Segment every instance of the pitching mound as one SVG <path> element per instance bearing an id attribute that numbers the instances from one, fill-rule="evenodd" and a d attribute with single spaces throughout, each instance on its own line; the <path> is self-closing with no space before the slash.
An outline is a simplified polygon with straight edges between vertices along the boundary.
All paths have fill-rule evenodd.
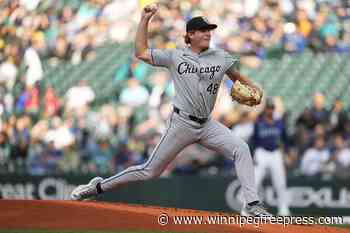
<path id="1" fill-rule="evenodd" d="M 266 224 L 257 226 L 251 225 L 245 225 L 241 227 L 238 225 L 213 225 L 203 224 L 177 225 L 172 222 L 172 216 L 202 216 L 225 215 L 222 213 L 199 211 L 180 209 L 162 208 L 146 206 L 121 204 L 117 204 L 94 202 L 51 201 L 38 201 L 0 200 L 1 211 L 0 212 L 0 229 L 38 229 L 61 230 L 102 230 L 113 231 L 132 230 L 194 232 L 252 232 L 281 233 L 280 231 L 294 233 L 308 232 L 317 233 L 326 232 L 330 233 L 345 232 L 345 230 L 331 227 L 317 226 L 305 226 L 289 225 L 285 228 L 281 225 Z M 158 223 L 158 219 L 161 214 L 166 214 L 170 217 L 169 223 L 163 226 Z M 161 221 L 166 221 L 162 218 Z"/>

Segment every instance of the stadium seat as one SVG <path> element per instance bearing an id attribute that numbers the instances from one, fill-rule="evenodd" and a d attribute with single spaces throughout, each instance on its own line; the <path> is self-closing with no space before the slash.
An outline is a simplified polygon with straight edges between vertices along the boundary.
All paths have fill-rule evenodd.
<path id="1" fill-rule="evenodd" d="M 350 60 L 346 54 L 313 54 L 310 50 L 302 54 L 285 54 L 279 59 L 268 59 L 263 61 L 263 65 L 258 70 L 242 67 L 240 72 L 250 77 L 262 86 L 267 96 L 281 96 L 284 101 L 287 110 L 292 110 L 291 121 L 295 119 L 305 107 L 311 103 L 311 98 L 315 92 L 319 91 L 325 94 L 327 98 L 327 104 L 330 105 L 335 98 L 340 98 L 348 105 L 350 98 L 349 83 L 350 85 Z M 113 44 L 108 44 L 101 47 L 96 50 L 96 59 L 89 61 L 85 61 L 77 65 L 69 64 L 71 63 L 60 64 L 55 67 L 51 67 L 44 61 L 45 81 L 53 86 L 59 95 L 63 96 L 70 87 L 77 84 L 82 79 L 86 79 L 96 93 L 96 103 L 99 104 L 112 101 L 117 101 L 118 96 L 122 88 L 126 86 L 126 82 L 128 77 L 128 68 L 131 60 L 132 48 L 132 43 L 117 46 Z M 145 69 L 146 75 L 150 75 L 155 69 L 150 66 L 146 66 L 141 69 Z M 140 80 L 142 84 L 149 88 L 150 84 L 147 79 Z"/>

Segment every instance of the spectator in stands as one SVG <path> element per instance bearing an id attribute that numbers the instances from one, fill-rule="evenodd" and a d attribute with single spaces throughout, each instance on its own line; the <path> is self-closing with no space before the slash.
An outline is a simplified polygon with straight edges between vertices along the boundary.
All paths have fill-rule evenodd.
<path id="1" fill-rule="evenodd" d="M 337 17 L 339 20 L 338 25 L 339 23 L 339 39 L 337 48 L 337 52 L 349 52 L 350 50 L 350 44 L 349 46 L 350 38 L 350 30 L 348 26 L 350 22 L 350 15 L 348 10 L 349 6 L 349 3 L 346 8 L 344 5 L 340 5 L 336 6 L 336 13 Z"/>
<path id="2" fill-rule="evenodd" d="M 11 91 L 15 83 L 18 71 L 18 69 L 15 65 L 9 58 L 6 59 L 5 58 L 3 63 L 0 63 L 0 84 L 4 84 L 6 88 L 7 91 Z M 1 57 L 0 59 L 1 61 Z"/>
<path id="3" fill-rule="evenodd" d="M 58 171 L 58 164 L 60 160 L 63 156 L 63 151 L 61 148 L 57 148 L 54 141 L 52 140 L 50 140 L 45 147 L 43 152 L 43 156 L 45 160 L 45 163 L 47 170 L 48 173 L 57 173 Z"/>
<path id="4" fill-rule="evenodd" d="M 306 39 L 308 38 L 311 32 L 312 28 L 312 24 L 308 16 L 306 11 L 302 8 L 298 9 L 297 9 L 295 14 L 296 16 L 296 24 L 298 32 Z"/>
<path id="5" fill-rule="evenodd" d="M 52 63 L 54 58 L 55 59 L 58 61 L 66 61 L 66 62 L 70 60 L 72 55 L 72 45 L 69 43 L 64 35 L 60 35 L 56 40 L 55 44 L 50 54 L 50 57 L 53 57 L 50 59 Z"/>
<path id="6" fill-rule="evenodd" d="M 10 146 L 7 134 L 3 131 L 1 131 L 0 134 L 0 168 L 4 170 L 5 170 L 4 165 L 9 162 L 8 161 L 10 157 Z"/>
<path id="7" fill-rule="evenodd" d="M 326 51 L 336 51 L 338 46 L 339 30 L 340 30 L 338 21 L 337 17 L 329 7 L 322 12 L 322 8 L 320 14 L 323 14 L 324 20 L 323 18 L 323 23 L 320 28 L 320 35 L 321 39 L 323 42 Z"/>
<path id="8" fill-rule="evenodd" d="M 309 37 L 309 46 L 314 53 L 325 51 L 324 50 L 323 42 L 320 36 L 320 30 L 325 20 L 323 15 L 322 14 L 318 14 L 312 23 L 312 28 Z"/>
<path id="9" fill-rule="evenodd" d="M 349 146 L 350 144 L 350 121 L 349 119 L 345 122 L 344 126 L 344 130 L 343 134 L 344 138 Z"/>
<path id="10" fill-rule="evenodd" d="M 17 161 L 23 164 L 28 155 L 29 144 L 24 137 L 19 137 L 16 141 L 16 142 L 11 148 L 10 154 L 10 158 L 15 161 Z"/>
<path id="11" fill-rule="evenodd" d="M 65 147 L 74 144 L 75 140 L 75 139 L 70 129 L 68 121 L 64 121 L 60 118 L 56 116 L 56 117 L 53 118 L 51 122 L 51 126 L 45 135 L 45 139 L 44 137 L 45 142 L 50 143 L 52 142 L 55 148 L 62 150 Z"/>
<path id="12" fill-rule="evenodd" d="M 52 117 L 58 114 L 60 109 L 60 105 L 61 105 L 59 97 L 57 96 L 53 87 L 49 86 L 48 86 L 45 93 L 44 100 L 44 117 L 48 118 L 51 117 Z"/>
<path id="13" fill-rule="evenodd" d="M 83 61 L 87 60 L 91 60 L 95 58 L 94 46 L 92 42 L 93 42 L 93 37 L 83 32 L 77 35 L 76 36 L 73 45 L 73 49 L 72 60 L 73 64 L 77 64 Z"/>
<path id="14" fill-rule="evenodd" d="M 11 153 L 15 156 L 21 157 L 25 158 L 27 154 L 27 147 L 29 146 L 30 138 L 31 138 L 30 131 L 31 119 L 27 116 L 25 115 L 17 119 L 15 117 L 13 120 L 13 128 L 11 129 L 11 133 L 9 134 L 11 142 L 16 145 L 19 145 L 21 142 L 23 147 L 21 147 L 23 150 L 24 154 L 16 154 L 15 152 Z"/>
<path id="15" fill-rule="evenodd" d="M 31 141 L 31 145 L 29 149 L 28 156 L 26 160 L 27 170 L 30 175 L 44 175 L 50 173 L 50 171 L 48 168 L 48 163 L 44 153 L 45 149 L 45 146 L 43 142 L 37 138 L 33 137 Z"/>
<path id="16" fill-rule="evenodd" d="M 74 111 L 79 111 L 88 107 L 90 103 L 92 103 L 95 98 L 95 94 L 93 90 L 88 84 L 86 80 L 82 79 L 81 81 L 80 79 L 78 86 L 74 86 L 69 89 L 66 94 L 66 105 L 67 111 L 73 110 Z"/>
<path id="17" fill-rule="evenodd" d="M 298 31 L 297 31 L 296 27 L 294 23 L 289 22 L 284 25 L 284 32 L 285 32 L 283 37 L 282 40 L 284 50 L 288 53 L 303 53 L 306 46 L 306 42 L 303 35 Z"/>
<path id="18" fill-rule="evenodd" d="M 135 77 L 140 83 L 147 83 L 146 81 L 148 70 L 149 72 L 149 67 L 147 64 L 136 59 L 133 59 L 131 63 L 129 69 L 130 67 L 130 72 L 129 72 L 131 76 Z"/>
<path id="19" fill-rule="evenodd" d="M 139 164 L 144 161 L 140 154 L 138 154 L 135 150 L 131 150 L 129 142 L 127 140 L 123 140 L 118 144 L 118 149 L 116 155 L 113 159 L 114 172 L 119 172 L 123 170 L 132 165 Z"/>
<path id="20" fill-rule="evenodd" d="M 63 24 L 67 24 L 71 22 L 73 20 L 74 14 L 72 7 L 70 5 L 67 5 L 63 6 L 63 8 L 61 12 L 59 12 L 58 18 L 60 23 Z"/>
<path id="21" fill-rule="evenodd" d="M 322 93 L 318 92 L 314 94 L 313 99 L 313 105 L 311 108 L 311 113 L 312 119 L 315 123 L 316 124 L 321 124 L 327 128 L 328 128 L 329 117 L 329 113 L 325 106 L 325 97 Z"/>
<path id="22" fill-rule="evenodd" d="M 323 137 L 327 141 L 329 135 L 327 135 L 328 132 L 325 126 L 321 124 L 317 124 L 312 132 L 311 137 L 312 142 L 318 137 Z M 311 143 L 310 144 L 311 146 Z"/>
<path id="23" fill-rule="evenodd" d="M 32 118 L 32 119 L 36 120 L 38 116 L 39 112 L 40 104 L 40 94 L 39 87 L 38 85 L 30 86 L 32 85 L 27 85 L 26 88 L 26 93 L 27 97 L 25 103 L 25 113 L 29 114 Z"/>
<path id="24" fill-rule="evenodd" d="M 108 173 L 113 172 L 113 159 L 114 155 L 113 153 L 113 149 L 107 139 L 100 139 L 96 142 L 92 141 L 90 142 L 89 150 L 91 161 L 90 166 L 91 172 L 94 172 L 100 174 L 104 174 Z"/>
<path id="25" fill-rule="evenodd" d="M 38 45 L 36 41 L 31 41 L 25 51 L 24 56 L 24 62 L 27 68 L 27 71 L 25 77 L 27 86 L 34 86 L 36 82 L 40 81 L 42 79 L 43 75 L 43 70 L 41 60 L 38 53 L 37 48 Z"/>
<path id="26" fill-rule="evenodd" d="M 144 86 L 140 85 L 139 81 L 136 78 L 132 77 L 128 80 L 127 85 L 127 87 L 123 89 L 120 95 L 119 99 L 122 104 L 127 105 L 133 107 L 137 107 L 147 103 L 149 97 L 149 93 L 147 89 Z"/>
<path id="27" fill-rule="evenodd" d="M 1 116 L 3 120 L 4 117 L 7 117 L 13 113 L 14 97 L 11 91 L 8 91 L 5 86 L 0 84 L 0 118 Z"/>
<path id="28" fill-rule="evenodd" d="M 333 132 L 337 132 L 339 133 L 343 131 L 344 129 L 345 122 L 348 120 L 348 116 L 347 113 L 344 108 L 343 103 L 340 99 L 336 99 L 334 102 L 331 110 L 329 119 L 330 127 Z"/>
<path id="29" fill-rule="evenodd" d="M 59 159 L 58 164 L 58 172 L 65 173 L 79 173 L 78 167 L 79 169 L 79 164 L 81 163 L 79 153 L 78 148 L 75 147 L 75 144 L 73 144 L 63 148 L 63 153 L 62 158 Z"/>
<path id="30" fill-rule="evenodd" d="M 20 89 L 22 89 L 16 101 L 16 107 L 15 107 L 17 115 L 18 114 L 23 114 L 25 111 L 26 102 L 28 102 L 30 97 L 28 90 L 23 87 Z"/>
<path id="31" fill-rule="evenodd" d="M 297 118 L 296 122 L 296 126 L 307 130 L 311 130 L 315 127 L 316 123 L 313 118 L 312 115 L 311 109 L 307 107 L 302 111 L 302 112 L 298 118 Z"/>
<path id="32" fill-rule="evenodd" d="M 341 134 L 336 134 L 334 137 L 334 150 L 332 154 L 332 159 L 335 163 L 335 165 L 336 165 L 334 170 L 337 177 L 348 178 L 350 175 L 350 150 L 343 137 Z"/>
<path id="33" fill-rule="evenodd" d="M 313 146 L 311 148 L 307 149 L 301 160 L 300 169 L 301 173 L 306 176 L 316 176 L 322 174 L 323 170 L 325 166 L 329 161 L 330 157 L 330 153 L 328 149 L 329 148 L 326 148 L 325 138 L 320 136 L 320 137 L 315 138 Z"/>
<path id="34" fill-rule="evenodd" d="M 294 136 L 295 140 L 295 143 L 299 150 L 299 151 L 303 151 L 303 149 L 307 146 L 308 146 L 309 139 L 313 129 L 315 127 L 316 123 L 312 117 L 312 114 L 310 108 L 306 107 L 301 114 L 296 120 L 296 131 Z"/>

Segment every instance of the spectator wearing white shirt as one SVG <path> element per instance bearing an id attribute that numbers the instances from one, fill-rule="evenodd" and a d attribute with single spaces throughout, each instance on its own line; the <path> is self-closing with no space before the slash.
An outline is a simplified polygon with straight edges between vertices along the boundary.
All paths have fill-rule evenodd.
<path id="1" fill-rule="evenodd" d="M 306 150 L 301 161 L 301 164 L 300 169 L 302 174 L 306 176 L 314 176 L 320 174 L 323 170 L 325 166 L 330 159 L 330 153 L 325 143 L 325 138 L 321 136 L 316 137 L 316 138 L 312 147 Z"/>
<path id="2" fill-rule="evenodd" d="M 16 80 L 16 78 L 18 71 L 17 67 L 9 60 L 11 59 L 8 59 L 2 63 L 0 63 L 0 84 L 4 83 L 8 91 L 12 90 L 13 87 Z"/>
<path id="3" fill-rule="evenodd" d="M 88 106 L 95 98 L 95 94 L 92 88 L 87 84 L 86 80 L 80 80 L 79 84 L 78 86 L 74 86 L 69 89 L 66 95 L 66 104 L 67 109 L 72 110 L 76 110 L 76 111 L 80 110 L 80 109 Z"/>
<path id="4" fill-rule="evenodd" d="M 36 42 L 33 41 L 25 51 L 24 56 L 24 62 L 27 68 L 26 75 L 26 85 L 33 86 L 36 82 L 41 80 L 43 76 L 43 70 L 41 60 L 38 53 L 36 49 Z"/>
<path id="5" fill-rule="evenodd" d="M 340 166 L 345 167 L 350 167 L 350 148 L 348 148 L 342 135 L 341 134 L 337 134 L 334 138 L 334 142 L 335 150 L 333 154 L 335 160 Z"/>
<path id="6" fill-rule="evenodd" d="M 45 136 L 44 137 L 44 141 L 48 143 L 52 142 L 55 148 L 59 149 L 63 149 L 64 147 L 71 146 L 75 141 L 74 135 L 71 132 L 69 126 L 68 121 L 64 122 L 62 122 L 61 118 L 55 116 L 52 120 L 52 128 L 48 130 Z"/>

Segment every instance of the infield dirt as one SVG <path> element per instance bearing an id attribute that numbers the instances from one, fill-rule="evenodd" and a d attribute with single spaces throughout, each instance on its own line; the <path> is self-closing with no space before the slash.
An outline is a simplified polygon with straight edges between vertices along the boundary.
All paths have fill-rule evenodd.
<path id="1" fill-rule="evenodd" d="M 211 233 L 228 232 L 232 233 L 239 232 L 279 233 L 284 232 L 297 233 L 319 233 L 323 232 L 334 233 L 342 233 L 349 232 L 349 230 L 317 225 L 288 225 L 286 226 L 273 224 L 251 225 L 245 225 L 241 227 L 237 224 L 227 225 L 222 224 L 218 225 L 206 224 L 177 225 L 170 220 L 166 226 L 163 226 L 158 223 L 158 217 L 162 214 L 167 214 L 170 218 L 174 216 L 204 216 L 225 215 L 224 213 L 200 211 L 183 209 L 165 208 L 150 206 L 132 205 L 116 203 L 90 202 L 57 201 L 27 200 L 0 200 L 0 229 L 38 229 L 61 230 L 101 230 L 116 231 L 131 230 L 191 232 L 206 232 Z"/>

